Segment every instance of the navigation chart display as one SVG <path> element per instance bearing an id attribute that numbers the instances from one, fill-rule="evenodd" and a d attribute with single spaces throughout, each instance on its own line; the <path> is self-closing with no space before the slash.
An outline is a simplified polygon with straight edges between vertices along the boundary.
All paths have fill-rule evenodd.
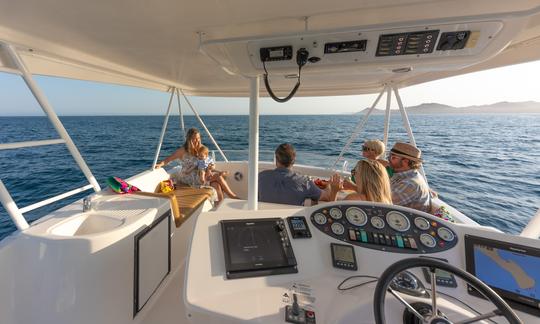
<path id="1" fill-rule="evenodd" d="M 473 237 L 466 237 L 467 263 L 467 271 L 471 273 L 488 285 L 496 290 L 501 296 L 516 302 L 528 305 L 536 309 L 540 309 L 540 270 L 540 250 L 532 248 L 510 244 L 506 242 L 496 241 Z"/>

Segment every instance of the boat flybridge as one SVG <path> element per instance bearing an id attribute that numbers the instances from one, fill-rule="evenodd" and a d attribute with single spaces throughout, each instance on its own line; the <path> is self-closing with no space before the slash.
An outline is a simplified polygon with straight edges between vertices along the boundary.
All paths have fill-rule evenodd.
<path id="1" fill-rule="evenodd" d="M 4 0 L 0 2 L 0 71 L 21 76 L 58 132 L 58 139 L 0 144 L 2 150 L 45 145 L 66 145 L 90 184 L 25 207 L 19 207 L 0 180 L 0 199 L 19 230 L 0 242 L 0 323 L 474 323 L 536 323 L 540 322 L 540 216 L 533 218 L 520 236 L 506 234 L 495 228 L 482 226 L 437 199 L 433 204 L 448 207 L 454 222 L 405 207 L 358 201 L 335 201 L 303 207 L 257 202 L 258 171 L 274 167 L 271 162 L 259 161 L 258 140 L 259 96 L 268 94 L 283 102 L 293 97 L 379 93 L 371 109 L 386 95 L 387 109 L 383 138 L 387 142 L 390 101 L 393 95 L 397 101 L 410 143 L 416 143 L 398 90 L 403 87 L 461 74 L 540 59 L 540 3 L 536 1 L 436 1 L 432 0 L 322 1 L 151 1 L 82 1 Z M 217 168 L 229 171 L 231 187 L 243 198 L 212 205 L 204 188 L 180 188 L 172 195 L 154 193 L 157 185 L 175 171 L 152 167 L 126 180 L 147 193 L 121 195 L 102 189 L 32 76 L 44 75 L 134 86 L 172 93 L 154 161 L 156 165 L 174 96 L 249 96 L 249 161 L 229 161 L 225 155 Z M 23 213 L 90 189 L 96 193 L 68 205 L 29 225 Z M 312 177 L 329 177 L 333 170 L 298 164 L 294 170 Z M 338 170 L 344 153 L 366 123 L 368 114 L 361 120 L 334 165 Z M 203 128 L 208 130 L 190 103 Z"/>

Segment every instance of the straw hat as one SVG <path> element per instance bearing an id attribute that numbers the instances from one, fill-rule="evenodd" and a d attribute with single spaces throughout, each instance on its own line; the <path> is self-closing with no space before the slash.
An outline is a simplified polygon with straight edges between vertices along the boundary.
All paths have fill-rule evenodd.
<path id="1" fill-rule="evenodd" d="M 395 143 L 390 152 L 394 155 L 406 158 L 414 161 L 421 162 L 422 162 L 421 155 L 421 150 L 411 144 L 407 143 L 406 143 L 399 142 Z"/>

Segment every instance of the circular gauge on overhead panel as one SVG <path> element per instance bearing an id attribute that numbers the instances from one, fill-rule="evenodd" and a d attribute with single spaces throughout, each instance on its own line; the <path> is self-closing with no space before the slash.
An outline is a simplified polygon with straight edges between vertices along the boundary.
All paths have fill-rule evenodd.
<path id="1" fill-rule="evenodd" d="M 416 217 L 414 220 L 414 225 L 415 223 L 416 227 L 422 230 L 427 230 L 430 228 L 430 224 L 428 220 L 423 217 Z"/>
<path id="2" fill-rule="evenodd" d="M 327 223 L 327 219 L 325 215 L 321 213 L 316 213 L 313 217 L 315 222 L 320 225 L 323 225 Z"/>
<path id="3" fill-rule="evenodd" d="M 450 242 L 454 240 L 455 238 L 455 236 L 453 232 L 447 228 L 443 227 L 442 227 L 437 230 L 437 232 L 438 236 L 445 241 Z"/>
<path id="4" fill-rule="evenodd" d="M 367 222 L 367 216 L 365 212 L 359 208 L 357 207 L 349 207 L 346 211 L 345 215 L 346 215 L 347 220 L 353 225 L 358 226 L 362 226 L 366 224 Z"/>
<path id="5" fill-rule="evenodd" d="M 385 223 L 383 219 L 382 218 L 378 216 L 373 216 L 370 221 L 372 226 L 378 229 L 381 229 L 385 227 Z"/>
<path id="6" fill-rule="evenodd" d="M 337 235 L 342 235 L 345 231 L 345 230 L 344 226 L 340 223 L 335 222 L 335 223 L 332 224 L 331 227 L 332 232 Z"/>
<path id="7" fill-rule="evenodd" d="M 332 218 L 337 220 L 342 218 L 343 215 L 342 214 L 341 210 L 338 208 L 335 207 L 330 209 L 329 213 Z"/>
<path id="8" fill-rule="evenodd" d="M 402 232 L 407 231 L 410 227 L 410 223 L 407 217 L 403 214 L 399 212 L 395 211 L 390 211 L 390 212 L 386 214 L 386 220 L 391 228 L 397 231 Z"/>
<path id="9" fill-rule="evenodd" d="M 432 248 L 436 246 L 436 241 L 434 237 L 428 234 L 424 233 L 420 235 L 420 241 L 423 245 L 427 247 Z"/>

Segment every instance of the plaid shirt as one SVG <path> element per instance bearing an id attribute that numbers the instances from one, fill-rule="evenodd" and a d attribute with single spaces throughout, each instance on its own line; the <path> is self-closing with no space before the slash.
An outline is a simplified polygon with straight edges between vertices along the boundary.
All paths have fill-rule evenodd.
<path id="1" fill-rule="evenodd" d="M 429 189 L 422 175 L 417 170 L 413 169 L 407 171 L 396 173 L 392 176 L 391 181 L 392 199 L 394 204 L 415 209 L 429 213 L 431 208 L 430 196 Z"/>

